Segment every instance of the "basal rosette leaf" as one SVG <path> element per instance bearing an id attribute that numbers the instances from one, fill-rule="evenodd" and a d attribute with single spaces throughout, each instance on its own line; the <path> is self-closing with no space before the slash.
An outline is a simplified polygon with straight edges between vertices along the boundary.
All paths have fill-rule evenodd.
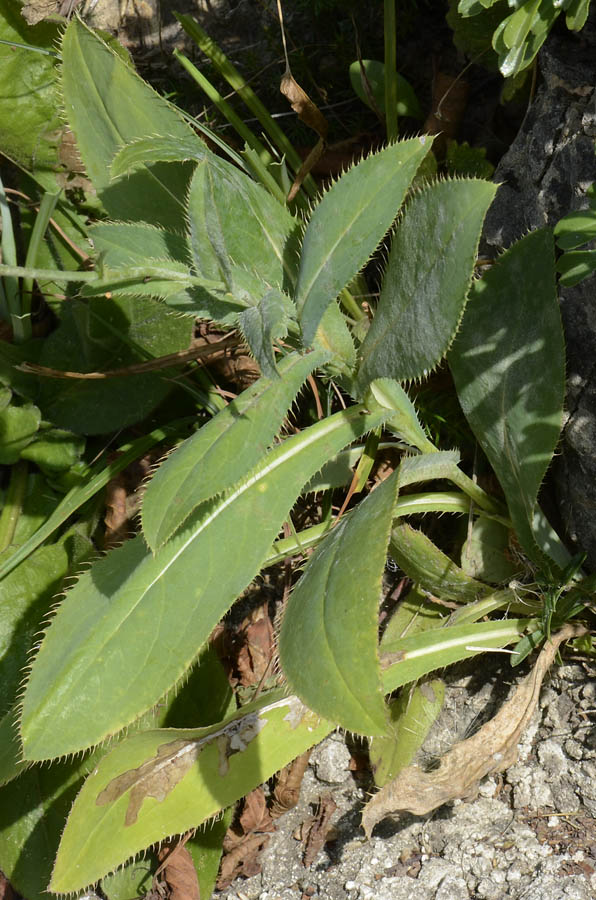
<path id="1" fill-rule="evenodd" d="M 526 553 L 538 564 L 545 562 L 537 547 L 534 526 L 538 490 L 552 458 L 562 423 L 565 376 L 564 338 L 556 294 L 553 238 L 550 230 L 539 230 L 528 235 L 511 247 L 473 288 L 470 302 L 460 333 L 448 358 L 462 409 L 501 483 L 517 535 Z"/>
<path id="2" fill-rule="evenodd" d="M 62 43 L 62 87 L 64 110 L 86 170 L 106 210 L 113 218 L 149 222 L 178 230 L 182 229 L 184 218 L 184 202 L 192 166 L 182 163 L 155 163 L 112 181 L 109 167 L 119 147 L 135 139 L 162 134 L 188 142 L 196 137 L 180 114 L 139 77 L 137 73 L 78 18 L 72 18 L 64 33 Z"/>
<path id="3" fill-rule="evenodd" d="M 334 725 L 306 710 L 296 697 L 288 697 L 279 691 L 262 697 L 225 721 L 204 729 L 164 729 L 143 732 L 123 741 L 103 759 L 86 781 L 73 806 L 60 845 L 49 890 L 61 893 L 80 890 L 148 846 L 167 837 L 196 827 L 242 797 L 329 733 Z"/>
<path id="4" fill-rule="evenodd" d="M 375 317 L 361 347 L 357 380 L 362 391 L 374 379 L 382 377 L 404 380 L 421 378 L 433 369 L 444 356 L 453 340 L 462 318 L 473 273 L 479 239 L 485 214 L 498 188 L 487 181 L 470 179 L 438 182 L 425 188 L 415 195 L 409 203 L 394 235 Z"/>
<path id="5" fill-rule="evenodd" d="M 97 562 L 68 593 L 46 633 L 32 667 L 23 700 L 21 732 L 26 760 L 50 759 L 91 746 L 126 726 L 160 699 L 184 675 L 219 620 L 260 569 L 303 484 L 346 444 L 383 423 L 390 411 L 355 406 L 323 420 L 281 443 L 230 491 L 201 505 L 177 534 L 153 555 L 140 535 Z"/>
<path id="6" fill-rule="evenodd" d="M 304 235 L 295 294 L 305 345 L 310 346 L 325 310 L 367 262 L 396 217 L 405 195 L 418 168 L 431 147 L 431 138 L 423 136 L 393 144 L 361 161 L 342 175 L 323 196 L 313 211 Z"/>
<path id="7" fill-rule="evenodd" d="M 363 734 L 386 734 L 388 723 L 381 687 L 377 649 L 378 637 L 378 609 L 389 534 L 397 492 L 398 483 L 396 472 L 370 494 L 356 509 L 337 524 L 314 552 L 288 601 L 280 632 L 280 656 L 281 666 L 291 688 L 311 709 L 328 718 L 333 718 L 345 729 Z"/>
<path id="8" fill-rule="evenodd" d="M 147 486 L 142 506 L 142 522 L 144 535 L 150 547 L 155 550 L 172 535 L 199 504 L 230 487 L 236 482 L 261 459 L 280 427 L 284 417 L 303 383 L 316 366 L 324 361 L 325 355 L 319 351 L 302 357 L 296 353 L 285 358 L 279 365 L 280 375 L 272 379 L 262 377 L 176 449 L 160 466 Z"/>
<path id="9" fill-rule="evenodd" d="M 228 162 L 210 154 L 198 163 L 192 180 L 187 201 L 188 239 L 194 265 L 199 273 L 211 279 L 223 281 L 231 288 L 234 267 L 258 274 L 264 284 L 281 288 L 287 283 L 291 284 L 294 277 L 295 263 L 287 242 L 299 224 L 288 210 L 261 186 Z"/>

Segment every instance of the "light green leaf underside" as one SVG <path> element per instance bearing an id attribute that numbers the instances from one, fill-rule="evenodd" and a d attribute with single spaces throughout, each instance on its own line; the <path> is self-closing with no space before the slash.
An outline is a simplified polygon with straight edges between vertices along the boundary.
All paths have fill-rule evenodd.
<path id="1" fill-rule="evenodd" d="M 431 371 L 442 359 L 454 338 L 463 313 L 474 266 L 483 220 L 497 187 L 485 180 L 440 181 L 425 188 L 412 198 L 394 235 L 376 314 L 360 350 L 361 362 L 357 379 L 363 390 L 372 379 L 385 376 L 399 380 L 417 379 Z"/>
<path id="2" fill-rule="evenodd" d="M 397 491 L 397 475 L 394 474 L 369 495 L 356 509 L 337 524 L 314 552 L 289 599 L 280 634 L 280 659 L 283 671 L 292 690 L 314 711 L 337 722 L 344 729 L 363 734 L 386 734 L 388 725 L 380 681 L 377 649 L 378 611 L 388 538 Z"/>
<path id="3" fill-rule="evenodd" d="M 384 642 L 381 662 L 384 669 L 383 678 L 384 690 L 388 692 L 417 679 L 435 670 L 476 655 L 490 649 L 498 649 L 518 640 L 528 626 L 529 619 L 456 625 L 426 631 L 399 640 Z"/>
<path id="4" fill-rule="evenodd" d="M 136 221 L 142 220 L 181 230 L 184 213 L 184 203 L 190 172 L 188 165 L 176 163 L 157 163 L 111 182 L 109 166 L 120 147 L 132 140 L 157 134 L 166 134 L 184 141 L 193 140 L 194 134 L 175 109 L 166 102 L 94 33 L 78 19 L 73 18 L 64 33 L 62 45 L 62 88 L 66 118 L 76 137 L 77 145 L 89 176 L 105 208 L 112 217 Z"/>
<path id="5" fill-rule="evenodd" d="M 295 697 L 284 697 L 283 692 L 275 692 L 244 708 L 241 713 L 213 727 L 200 729 L 170 729 L 147 731 L 122 742 L 104 758 L 85 784 L 74 804 L 62 838 L 50 887 L 54 892 L 76 891 L 94 882 L 106 872 L 152 843 L 197 826 L 243 796 L 330 732 L 334 726 L 306 710 Z M 158 750 L 168 744 L 177 745 L 182 752 L 178 757 L 183 776 L 161 799 L 143 795 L 141 786 L 132 801 L 135 808 L 141 800 L 135 822 L 126 826 L 125 822 L 135 788 L 134 773 L 129 788 L 117 799 L 107 803 L 108 796 L 117 794 L 115 779 L 157 757 Z M 149 777 L 145 791 L 154 786 Z"/>
<path id="6" fill-rule="evenodd" d="M 157 549 L 172 535 L 199 504 L 233 485 L 261 459 L 281 425 L 284 417 L 306 378 L 325 358 L 323 354 L 315 352 L 305 357 L 294 354 L 285 358 L 279 365 L 280 376 L 272 379 L 262 377 L 176 449 L 161 465 L 147 486 L 142 509 L 142 525 L 146 541 L 152 549 Z"/>
<path id="7" fill-rule="evenodd" d="M 393 528 L 390 540 L 389 553 L 408 576 L 438 597 L 471 602 L 477 599 L 483 594 L 491 593 L 492 589 L 467 575 L 422 532 L 412 528 L 407 522 Z"/>
<path id="8" fill-rule="evenodd" d="M 128 143 L 117 152 L 110 167 L 110 174 L 112 179 L 125 174 L 147 164 L 159 162 L 201 161 L 211 154 L 204 142 L 192 132 L 186 136 L 154 135 L 137 139 Z"/>
<path id="9" fill-rule="evenodd" d="M 21 732 L 27 760 L 52 758 L 87 747 L 120 730 L 159 700 L 184 674 L 218 621 L 259 570 L 304 483 L 346 444 L 383 423 L 388 410 L 367 411 L 359 405 L 331 416 L 292 437 L 266 455 L 251 475 L 222 497 L 203 503 L 167 545 L 153 556 L 139 535 L 95 564 L 69 592 L 47 632 L 34 663 L 23 702 Z"/>
<path id="10" fill-rule="evenodd" d="M 553 241 L 551 231 L 541 230 L 529 234 L 504 254 L 481 281 L 475 283 L 462 328 L 449 359 L 462 409 L 501 483 L 517 535 L 526 553 L 537 563 L 541 562 L 532 526 L 538 491 L 557 442 L 562 421 L 565 375 L 564 339 L 555 288 Z"/>
<path id="11" fill-rule="evenodd" d="M 325 309 L 366 263 L 391 225 L 398 212 L 406 192 L 421 162 L 430 149 L 432 144 L 430 137 L 420 137 L 393 144 L 361 161 L 340 177 L 324 195 L 314 210 L 307 226 L 303 241 L 296 292 L 296 299 L 305 345 L 311 344 Z"/>

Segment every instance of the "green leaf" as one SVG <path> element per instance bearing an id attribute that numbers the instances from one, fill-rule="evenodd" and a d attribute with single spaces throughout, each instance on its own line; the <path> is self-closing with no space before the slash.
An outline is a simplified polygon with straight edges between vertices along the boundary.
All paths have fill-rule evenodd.
<path id="1" fill-rule="evenodd" d="M 280 375 L 272 379 L 262 377 L 188 439 L 163 462 L 147 486 L 142 507 L 142 526 L 148 545 L 155 551 L 173 534 L 198 505 L 233 485 L 257 464 L 271 443 L 302 384 L 315 367 L 323 362 L 324 354 L 316 352 L 303 357 L 293 353 L 279 364 Z"/>
<path id="2" fill-rule="evenodd" d="M 589 12 L 590 0 L 571 0 L 571 2 L 566 8 L 566 25 L 571 30 L 580 31 L 584 26 Z"/>
<path id="3" fill-rule="evenodd" d="M 596 209 L 585 209 L 572 212 L 560 219 L 554 228 L 554 234 L 556 239 L 557 247 L 562 250 L 572 250 L 596 238 Z"/>
<path id="4" fill-rule="evenodd" d="M 117 152 L 111 164 L 110 171 L 112 179 L 130 172 L 151 163 L 164 162 L 202 161 L 211 154 L 206 145 L 196 134 L 191 132 L 184 135 L 180 134 L 175 137 L 165 134 L 142 137 L 128 143 Z"/>
<path id="5" fill-rule="evenodd" d="M 497 189 L 493 184 L 478 180 L 441 181 L 425 188 L 413 197 L 406 210 L 393 239 L 376 314 L 360 350 L 361 362 L 357 378 L 362 390 L 373 379 L 385 376 L 399 380 L 416 379 L 424 376 L 440 362 L 454 339 L 462 317 L 474 268 L 476 254 L 484 217 Z"/>
<path id="6" fill-rule="evenodd" d="M 351 376 L 356 362 L 356 351 L 353 339 L 344 316 L 337 302 L 332 302 L 325 311 L 317 329 L 313 342 L 313 349 L 327 351 L 332 357 L 325 367 L 330 376 Z"/>
<path id="7" fill-rule="evenodd" d="M 390 691 L 415 680 L 435 670 L 477 655 L 490 649 L 498 649 L 518 640 L 527 627 L 530 620 L 522 619 L 449 626 L 426 631 L 394 641 L 384 643 L 381 664 L 384 669 L 383 682 L 385 691 Z"/>
<path id="8" fill-rule="evenodd" d="M 103 265 L 111 269 L 134 264 L 142 267 L 148 259 L 169 259 L 190 265 L 190 255 L 186 240 L 182 235 L 144 223 L 101 222 L 89 227 L 88 233 L 98 254 L 100 254 Z"/>
<path id="9" fill-rule="evenodd" d="M 496 584 L 509 582 L 520 570 L 520 564 L 516 565 L 508 555 L 510 534 L 509 530 L 501 523 L 490 519 L 481 517 L 476 520 L 473 525 L 468 537 L 462 546 L 461 561 L 462 569 L 467 574 L 483 581 Z"/>
<path id="10" fill-rule="evenodd" d="M 440 678 L 404 687 L 399 696 L 389 704 L 389 714 L 393 732 L 391 736 L 377 738 L 369 743 L 369 757 L 376 786 L 381 787 L 395 778 L 402 769 L 409 765 L 422 745 L 443 704 L 445 689 L 445 684 Z"/>
<path id="11" fill-rule="evenodd" d="M 199 825 L 236 801 L 329 733 L 334 726 L 306 710 L 296 697 L 286 697 L 279 691 L 261 698 L 225 721 L 204 729 L 174 729 L 146 731 L 123 741 L 103 759 L 87 780 L 74 804 L 64 831 L 49 889 L 59 893 L 76 891 L 93 882 L 122 862 L 151 844 Z"/>
<path id="12" fill-rule="evenodd" d="M 323 420 L 288 439 L 267 454 L 250 475 L 222 497 L 204 502 L 165 547 L 153 556 L 139 535 L 97 562 L 69 592 L 46 633 L 34 662 L 23 702 L 21 729 L 27 759 L 50 759 L 94 744 L 125 726 L 152 706 L 182 677 L 217 623 L 259 570 L 304 483 L 344 445 L 383 423 L 388 411 L 355 406 Z M 161 649 L 158 654 L 146 652 L 148 644 Z"/>
<path id="13" fill-rule="evenodd" d="M 277 377 L 277 370 L 273 342 L 287 336 L 289 326 L 295 315 L 295 309 L 290 298 L 278 288 L 265 285 L 249 272 L 244 273 L 252 283 L 250 295 L 246 297 L 249 305 L 237 314 L 237 325 L 244 337 L 263 374 L 270 378 Z M 243 270 L 237 270 L 234 281 Z"/>
<path id="14" fill-rule="evenodd" d="M 129 444 L 125 444 L 117 448 L 117 458 L 106 466 L 102 461 L 94 468 L 85 472 L 86 481 L 77 484 L 69 490 L 68 494 L 56 505 L 56 496 L 43 481 L 43 504 L 36 504 L 32 512 L 26 496 L 24 503 L 25 516 L 21 515 L 15 532 L 14 543 L 21 545 L 16 550 L 0 561 L 0 579 L 4 578 L 45 541 L 78 510 L 114 477 L 128 465 L 152 447 L 165 439 L 174 440 L 178 438 L 184 426 L 188 427 L 193 419 L 184 419 L 173 422 L 166 428 L 158 428 Z M 28 522 L 26 533 L 20 531 L 24 521 Z"/>
<path id="15" fill-rule="evenodd" d="M 61 122 L 58 116 L 55 77 L 56 56 L 31 51 L 23 47 L 0 45 L 0 83 L 5 86 L 0 97 L 0 150 L 16 162 L 30 169 L 45 170 L 52 169 L 58 165 L 58 148 Z M 0 4 L 0 40 L 36 46 L 53 52 L 59 26 L 53 23 L 44 22 L 32 27 L 28 26 L 21 14 L 21 4 L 15 0 L 3 0 Z"/>
<path id="16" fill-rule="evenodd" d="M 39 433 L 37 439 L 20 452 L 21 458 L 33 462 L 43 471 L 50 475 L 68 470 L 78 462 L 85 446 L 85 441 L 71 432 L 53 428 Z"/>
<path id="17" fill-rule="evenodd" d="M 310 558 L 300 579 L 290 595 L 282 623 L 279 648 L 282 669 L 291 689 L 316 713 L 336 721 L 345 729 L 362 734 L 386 734 L 388 725 L 385 706 L 381 690 L 377 650 L 378 610 L 387 545 L 398 487 L 397 473 L 393 474 L 330 531 Z"/>
<path id="18" fill-rule="evenodd" d="M 375 399 L 379 403 L 397 411 L 388 421 L 386 427 L 396 433 L 400 438 L 418 449 L 423 453 L 436 452 L 436 448 L 429 440 L 420 423 L 414 406 L 402 386 L 395 379 L 385 378 L 378 378 L 370 386 L 370 390 Z"/>
<path id="19" fill-rule="evenodd" d="M 28 659 L 29 652 L 44 616 L 48 612 L 55 595 L 69 569 L 71 562 L 67 544 L 64 540 L 59 544 L 40 548 L 2 581 L 2 602 L 0 606 L 0 714 L 4 714 L 12 705 L 23 676 L 22 671 Z M 7 557 L 11 551 L 5 551 L 0 560 Z"/>
<path id="20" fill-rule="evenodd" d="M 10 403 L 0 410 L 0 464 L 9 465 L 17 462 L 23 449 L 35 439 L 41 420 L 40 410 L 32 404 L 26 404 L 19 406 Z M 10 401 L 11 393 L 9 389 L 3 388 L 0 392 L 3 398 Z"/>
<path id="21" fill-rule="evenodd" d="M 83 778 L 93 769 L 94 757 L 88 757 L 82 761 L 61 763 L 46 767 L 34 767 L 23 772 L 11 782 L 0 789 L 0 867 L 15 889 L 28 900 L 47 900 L 47 888 L 64 823 Z"/>
<path id="22" fill-rule="evenodd" d="M 596 250 L 587 250 L 585 251 L 571 251 L 563 254 L 557 262 L 557 271 L 561 273 L 559 281 L 562 286 L 570 287 L 580 282 L 592 274 L 596 269 Z"/>
<path id="23" fill-rule="evenodd" d="M 152 865 L 149 859 L 140 857 L 133 860 L 117 871 L 101 879 L 101 893 L 110 900 L 132 900 L 145 896 L 151 891 L 153 876 Z"/>
<path id="24" fill-rule="evenodd" d="M 467 575 L 422 532 L 414 529 L 406 522 L 395 527 L 391 533 L 389 548 L 389 553 L 405 573 L 424 588 L 438 597 L 471 602 L 483 594 L 492 592 L 490 588 Z"/>
<path id="25" fill-rule="evenodd" d="M 16 707 L 14 706 L 0 718 L 0 786 L 2 786 L 15 778 L 26 768 L 27 764 L 21 760 L 21 748 L 18 731 L 18 719 Z"/>
<path id="26" fill-rule="evenodd" d="M 493 36 L 492 44 L 499 57 L 499 68 L 504 77 L 514 76 L 530 65 L 542 45 L 561 10 L 560 6 L 555 6 L 552 0 L 527 0 L 500 24 Z"/>
<path id="27" fill-rule="evenodd" d="M 78 148 L 88 174 L 105 208 L 113 218 L 149 222 L 182 231 L 184 219 L 184 202 L 191 170 L 188 164 L 174 163 L 155 163 L 131 174 L 114 180 L 110 178 L 109 165 L 122 145 L 139 138 L 166 135 L 186 141 L 193 139 L 194 134 L 177 111 L 164 100 L 92 31 L 77 18 L 72 18 L 64 34 L 62 44 L 62 86 L 66 118 L 76 137 Z"/>
<path id="28" fill-rule="evenodd" d="M 366 263 L 391 225 L 398 212 L 406 192 L 421 162 L 431 148 L 432 139 L 423 136 L 394 144 L 364 159 L 340 177 L 324 195 L 313 211 L 305 232 L 295 293 L 305 345 L 309 345 L 312 341 L 325 310 Z"/>
<path id="29" fill-rule="evenodd" d="M 443 626 L 447 623 L 449 616 L 449 611 L 444 605 L 433 602 L 428 593 L 423 591 L 420 586 L 413 584 L 406 596 L 400 603 L 389 619 L 381 640 L 381 653 L 390 642 L 401 639 L 407 636 L 411 638 L 414 634 Z"/>
<path id="30" fill-rule="evenodd" d="M 74 300 L 65 305 L 61 324 L 45 341 L 40 363 L 58 369 L 63 369 L 67 359 L 69 369 L 77 371 L 100 371 L 127 365 L 187 348 L 191 340 L 192 320 L 172 315 L 160 302 L 149 299 L 111 298 L 93 298 L 85 303 Z M 134 376 L 85 381 L 76 380 L 42 379 L 39 400 L 44 416 L 60 427 L 84 434 L 97 434 L 118 429 L 141 420 L 165 398 L 172 388 L 161 373 L 149 373 Z"/>
<path id="31" fill-rule="evenodd" d="M 257 274 L 264 284 L 282 288 L 286 282 L 292 284 L 295 266 L 288 245 L 289 236 L 298 228 L 297 220 L 269 193 L 245 174 L 229 163 L 210 154 L 196 166 L 188 197 L 189 241 L 195 266 L 198 272 L 208 278 L 225 282 L 231 290 L 232 267 L 244 268 Z"/>
<path id="32" fill-rule="evenodd" d="M 562 419 L 565 377 L 564 339 L 555 288 L 553 240 L 550 231 L 540 230 L 526 236 L 507 251 L 481 280 L 474 283 L 471 300 L 459 335 L 449 359 L 462 409 L 501 483 L 518 538 L 528 556 L 540 565 L 544 561 L 538 550 L 532 525 L 539 488 L 557 443 Z"/>
<path id="33" fill-rule="evenodd" d="M 383 62 L 375 60 L 361 60 L 362 64 L 377 110 L 385 115 L 385 67 Z M 407 116 L 422 119 L 423 117 L 419 102 L 412 86 L 401 74 L 396 73 L 397 85 L 397 116 Z M 363 103 L 373 108 L 367 93 L 362 75 L 360 61 L 354 61 L 349 68 L 349 75 L 352 88 Z"/>

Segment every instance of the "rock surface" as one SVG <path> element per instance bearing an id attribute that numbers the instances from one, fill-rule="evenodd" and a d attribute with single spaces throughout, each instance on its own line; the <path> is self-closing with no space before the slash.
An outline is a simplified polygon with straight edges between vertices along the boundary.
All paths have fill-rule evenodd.
<path id="1" fill-rule="evenodd" d="M 518 135 L 498 167 L 494 179 L 502 185 L 487 217 L 485 231 L 485 251 L 492 254 L 510 244 L 531 229 L 554 225 L 569 211 L 587 208 L 586 190 L 596 179 L 596 8 L 592 7 L 589 21 L 579 34 L 564 31 L 550 37 L 540 54 L 540 85 Z M 566 334 L 568 361 L 567 386 L 567 416 L 562 439 L 562 454 L 555 469 L 561 519 L 568 536 L 578 549 L 588 551 L 587 566 L 596 570 L 596 280 L 592 277 L 574 288 L 561 290 L 561 310 Z"/>

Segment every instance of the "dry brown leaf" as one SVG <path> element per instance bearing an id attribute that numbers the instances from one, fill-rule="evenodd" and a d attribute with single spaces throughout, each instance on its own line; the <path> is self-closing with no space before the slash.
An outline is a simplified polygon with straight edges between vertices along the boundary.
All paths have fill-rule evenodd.
<path id="1" fill-rule="evenodd" d="M 245 797 L 244 803 L 244 807 L 239 819 L 239 825 L 245 835 L 254 832 L 270 832 L 274 830 L 271 814 L 268 808 L 263 788 L 259 787 L 254 790 Z"/>
<path id="2" fill-rule="evenodd" d="M 309 750 L 299 756 L 290 764 L 282 769 L 278 775 L 273 797 L 274 797 L 271 807 L 271 814 L 274 819 L 278 818 L 298 803 L 301 785 L 309 760 L 312 751 Z"/>
<path id="3" fill-rule="evenodd" d="M 424 815 L 455 799 L 467 799 L 475 797 L 479 781 L 487 775 L 505 770 L 516 761 L 518 742 L 536 708 L 543 679 L 562 642 L 587 632 L 583 626 L 568 624 L 552 637 L 552 641 L 546 644 L 539 655 L 533 669 L 518 686 L 515 692 L 494 717 L 470 738 L 455 745 L 441 760 L 438 768 L 427 773 L 415 765 L 405 768 L 395 779 L 380 790 L 365 806 L 362 816 L 362 825 L 368 839 L 376 824 L 389 814 L 403 811 L 418 815 Z"/>
<path id="4" fill-rule="evenodd" d="M 292 108 L 298 115 L 301 121 L 316 132 L 319 136 L 319 140 L 299 169 L 288 195 L 288 202 L 294 198 L 306 176 L 318 161 L 325 150 L 328 131 L 328 124 L 326 119 L 315 104 L 293 77 L 288 67 L 282 77 L 280 84 L 280 91 L 288 100 Z"/>
<path id="5" fill-rule="evenodd" d="M 275 642 L 274 629 L 268 611 L 268 606 L 265 604 L 250 613 L 240 627 L 238 637 L 242 642 L 236 657 L 236 665 L 242 686 L 248 686 L 260 683 L 270 672 L 275 649 Z"/>
<path id="6" fill-rule="evenodd" d="M 261 868 L 258 858 L 267 845 L 270 839 L 270 834 L 254 833 L 246 836 L 244 840 L 228 851 L 222 860 L 220 871 L 216 885 L 217 890 L 222 890 L 228 887 L 233 880 L 239 876 L 250 877 L 260 872 Z"/>
<path id="7" fill-rule="evenodd" d="M 319 852 L 325 844 L 331 825 L 331 819 L 338 806 L 329 793 L 321 797 L 318 812 L 308 832 L 303 859 L 303 864 L 307 869 L 311 866 Z"/>
<path id="8" fill-rule="evenodd" d="M 160 874 L 168 889 L 168 900 L 200 900 L 200 888 L 196 869 L 189 851 L 184 845 L 184 841 L 173 845 L 165 845 L 159 850 L 158 857 L 161 864 L 156 873 L 156 877 Z"/>

